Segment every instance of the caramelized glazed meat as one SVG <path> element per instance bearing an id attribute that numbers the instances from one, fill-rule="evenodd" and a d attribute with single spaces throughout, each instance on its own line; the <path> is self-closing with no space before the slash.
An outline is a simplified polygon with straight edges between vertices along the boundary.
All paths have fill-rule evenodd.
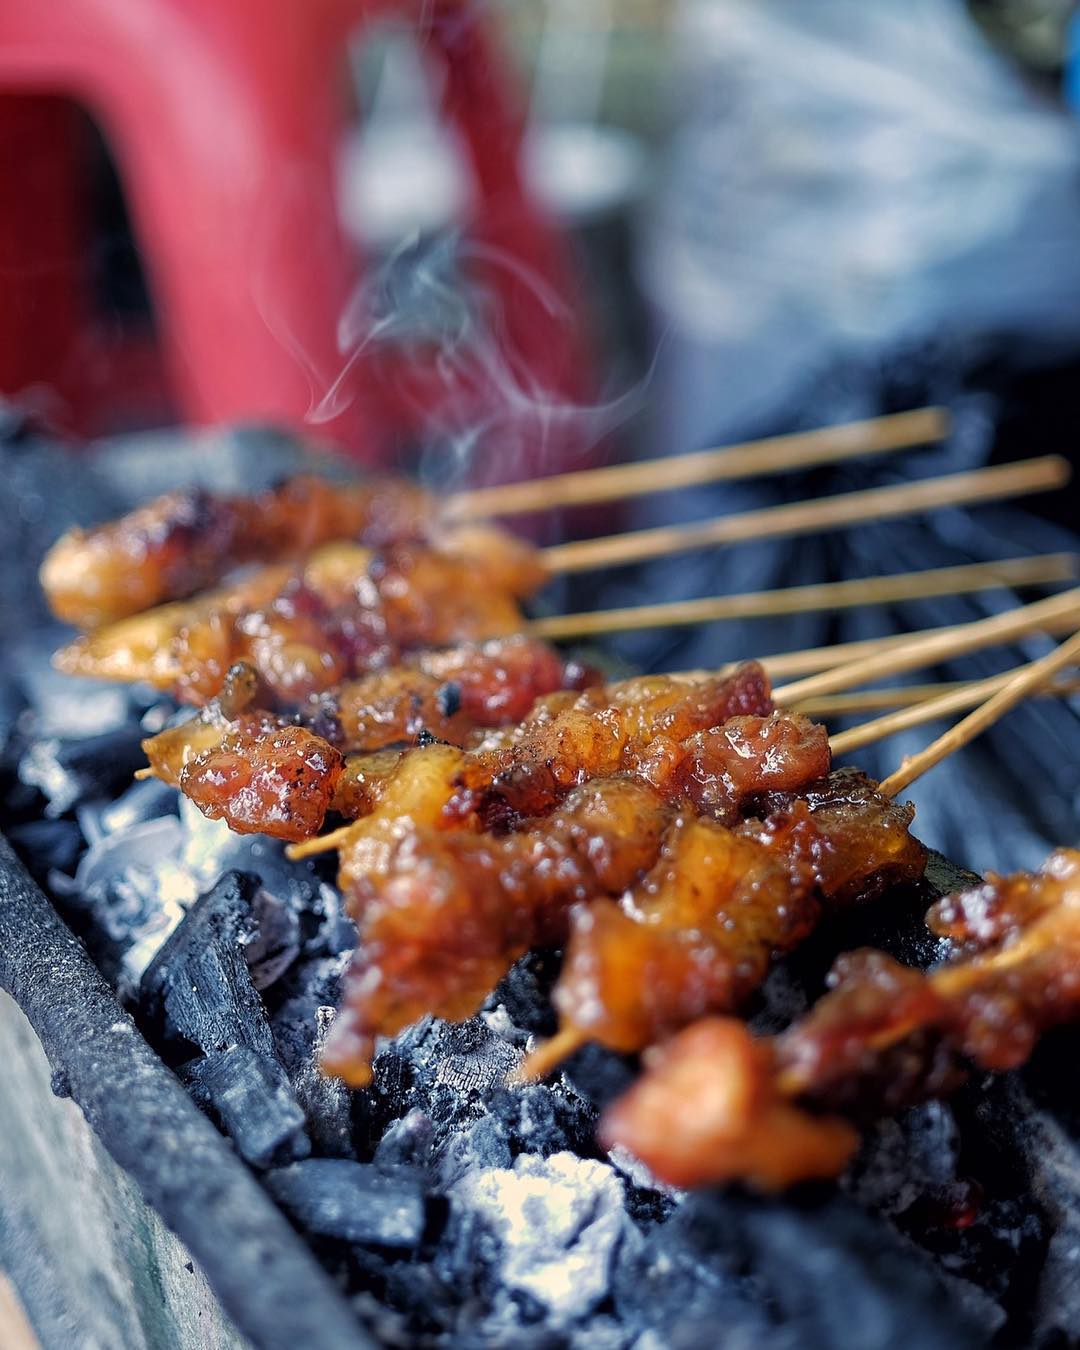
<path id="1" fill-rule="evenodd" d="M 261 833 L 287 840 L 303 839 L 318 831 L 334 798 L 344 765 L 344 757 L 324 739 L 299 726 L 265 727 L 258 717 L 241 717 L 212 749 L 196 754 L 181 770 L 180 787 L 209 819 L 225 819 L 237 833 Z"/>
<path id="2" fill-rule="evenodd" d="M 876 1114 L 952 1090 L 968 1065 L 999 1072 L 1024 1062 L 1042 1031 L 1080 1017 L 1080 851 L 1058 850 L 1037 874 L 997 877 L 939 903 L 930 913 L 936 927 L 959 925 L 962 938 L 981 930 L 975 954 L 963 950 L 928 975 L 902 966 L 880 952 L 864 951 L 843 956 L 835 965 L 831 991 L 801 1020 L 777 1038 L 755 1041 L 741 1023 L 716 1019 L 696 1024 L 651 1057 L 646 1074 L 608 1113 L 603 1126 L 604 1141 L 634 1150 L 660 1177 L 677 1184 L 700 1184 L 743 1178 L 770 1189 L 840 1170 L 857 1140 L 846 1120 L 818 1113 Z"/>
<path id="3" fill-rule="evenodd" d="M 683 817 L 672 827 L 657 865 L 622 900 L 577 907 L 574 912 L 570 940 L 554 998 L 563 1026 L 574 1026 L 583 1036 L 625 1053 L 641 1049 L 710 1011 L 733 1009 L 761 982 L 775 953 L 791 948 L 812 929 L 820 913 L 809 868 L 790 868 L 778 854 L 716 822 Z"/>
<path id="4" fill-rule="evenodd" d="M 221 690 L 227 670 L 239 660 L 254 666 L 269 698 L 292 705 L 362 672 L 385 667 L 410 649 L 481 640 L 520 631 L 523 621 L 518 602 L 544 580 L 536 554 L 508 536 L 491 531 L 483 537 L 483 552 L 469 553 L 460 539 L 440 551 L 421 544 L 398 544 L 377 555 L 356 545 L 328 545 L 295 571 L 270 567 L 226 590 L 158 608 L 108 626 L 77 640 L 57 654 L 56 666 L 69 673 L 149 683 L 174 692 L 183 701 L 202 705 Z"/>
<path id="5" fill-rule="evenodd" d="M 792 792 L 801 779 L 823 805 L 813 812 L 804 799 L 762 822 L 752 819 L 732 830 L 713 819 L 684 816 L 672 829 L 657 867 L 619 902 L 575 909 L 566 956 L 554 999 L 564 1027 L 574 1027 L 582 1037 L 625 1052 L 641 1049 L 705 1013 L 733 1010 L 761 983 L 774 956 L 792 949 L 817 923 L 823 903 L 834 905 L 879 892 L 884 881 L 917 880 L 925 866 L 925 849 L 907 832 L 912 813 L 876 793 L 867 780 L 848 784 L 843 805 L 816 781 L 829 762 L 824 730 L 797 716 L 774 714 L 771 718 L 736 718 L 708 736 L 714 744 L 738 748 L 733 769 L 710 780 L 710 803 L 726 817 L 770 786 Z"/>
<path id="6" fill-rule="evenodd" d="M 667 676 L 647 676 L 589 689 L 579 695 L 563 692 L 541 700 L 521 725 L 509 735 L 481 746 L 459 776 L 463 800 L 494 789 L 507 807 L 522 816 L 542 815 L 576 783 L 629 771 L 674 798 L 685 792 L 675 767 L 688 759 L 681 742 L 741 715 L 770 713 L 772 705 L 767 673 L 755 662 L 746 662 L 728 676 L 715 675 L 691 681 Z"/>
<path id="7" fill-rule="evenodd" d="M 926 849 L 910 832 L 915 807 L 881 796 L 874 783 L 856 770 L 842 768 L 806 785 L 800 795 L 785 793 L 763 799 L 765 804 L 773 808 L 764 820 L 748 820 L 741 829 L 791 858 L 805 862 L 813 869 L 820 891 L 834 904 L 870 899 L 893 886 L 918 880 L 925 868 Z"/>
<path id="8" fill-rule="evenodd" d="M 595 673 L 575 662 L 567 662 L 549 645 L 519 635 L 478 644 L 462 644 L 449 649 L 408 654 L 400 664 L 336 686 L 305 702 L 291 715 L 261 714 L 268 730 L 294 721 L 327 738 L 338 750 L 369 752 L 391 745 L 415 741 L 422 731 L 454 744 L 465 744 L 473 732 L 520 719 L 540 696 L 561 688 L 583 688 L 597 679 Z M 196 754 L 213 747 L 228 730 L 230 721 L 259 696 L 258 673 L 241 662 L 228 673 L 221 694 L 209 702 L 197 716 L 142 743 L 157 777 L 178 785 L 182 766 Z M 246 681 L 244 702 L 238 705 L 233 679 L 242 670 Z"/>
<path id="9" fill-rule="evenodd" d="M 649 781 L 658 777 L 637 767 L 650 756 L 649 736 L 655 731 L 685 763 L 691 760 L 671 734 L 746 707 L 768 705 L 768 685 L 760 668 L 750 662 L 730 676 L 690 684 L 665 677 L 632 680 L 577 692 L 568 689 L 540 700 L 522 726 L 500 736 L 504 745 L 474 750 L 456 760 L 454 777 L 444 785 L 448 823 L 483 814 L 489 825 L 545 814 L 576 784 L 626 769 Z M 579 686 L 593 676 L 575 664 L 564 665 L 550 648 L 520 638 L 488 643 L 483 648 L 421 655 L 414 668 L 393 670 L 352 683 L 311 705 L 311 729 L 331 732 L 336 746 L 362 745 L 370 751 L 418 734 L 417 717 L 432 717 L 421 726 L 443 740 L 458 744 L 468 738 L 467 728 L 502 719 L 504 709 L 516 713 L 525 697 L 550 680 Z M 199 718 L 143 743 L 156 774 L 175 783 L 202 809 L 203 778 L 179 770 L 188 761 L 211 759 L 226 728 L 216 701 Z M 335 793 L 323 793 L 324 799 L 349 818 L 366 814 L 370 797 L 363 783 L 364 765 L 348 763 Z M 824 731 L 819 729 L 813 756 L 793 759 L 805 773 L 828 763 Z M 585 750 L 591 727 L 600 741 L 600 749 L 571 768 L 570 749 Z M 665 793 L 681 800 L 677 780 L 665 779 Z M 438 681 L 416 705 L 412 696 L 429 680 Z M 213 806 L 229 820 L 227 801 L 217 793 Z M 314 820 L 314 813 L 297 808 L 295 822 Z M 266 736 L 278 724 L 265 714 Z M 256 821 L 246 815 L 243 829 L 257 829 Z M 764 774 L 774 784 L 779 770 Z"/>
<path id="10" fill-rule="evenodd" d="M 833 1176 L 841 1171 L 858 1144 L 858 1134 L 848 1122 L 831 1117 L 814 1117 L 776 1092 L 769 1043 L 755 1040 L 740 1020 L 712 1017 L 691 1025 L 673 1040 L 646 1053 L 643 1076 L 607 1110 L 600 1124 L 600 1140 L 606 1148 L 623 1147 L 644 1161 L 659 1179 L 681 1188 L 741 1179 L 765 1191 L 779 1190 L 798 1181 Z"/>
<path id="11" fill-rule="evenodd" d="M 393 1034 L 429 1013 L 456 1019 L 472 1015 L 512 963 L 531 946 L 560 940 L 569 906 L 600 895 L 618 895 L 654 863 L 672 810 L 652 789 L 628 779 L 612 778 L 575 789 L 552 817 L 502 838 L 463 830 L 401 829 L 389 846 L 368 848 L 362 867 L 350 866 L 344 880 L 350 910 L 358 920 L 360 946 L 347 977 L 343 1003 L 325 1053 L 325 1066 L 356 1087 L 368 1083 L 375 1036 Z"/>
<path id="12" fill-rule="evenodd" d="M 72 529 L 52 547 L 41 568 L 41 583 L 56 617 L 87 630 L 171 600 L 180 599 L 219 582 L 232 568 L 244 563 L 280 561 L 300 557 L 321 544 L 338 539 L 355 539 L 375 547 L 427 534 L 435 514 L 429 496 L 406 481 L 378 480 L 363 484 L 333 484 L 305 474 L 251 496 L 217 496 L 199 488 L 171 492 L 117 520 L 88 530 Z"/>

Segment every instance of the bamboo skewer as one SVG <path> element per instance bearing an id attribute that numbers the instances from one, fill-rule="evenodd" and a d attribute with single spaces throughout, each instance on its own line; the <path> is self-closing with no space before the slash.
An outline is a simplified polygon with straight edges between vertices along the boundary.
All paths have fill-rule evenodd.
<path id="1" fill-rule="evenodd" d="M 760 539 L 820 532 L 946 507 L 953 507 L 1059 488 L 1069 481 L 1071 470 L 1067 459 L 1052 455 L 1021 462 L 822 498 L 816 500 L 769 507 L 695 523 L 635 531 L 552 546 L 541 550 L 543 564 L 553 573 L 568 573 L 615 566 L 693 550 Z"/>
<path id="2" fill-rule="evenodd" d="M 954 632 L 955 624 L 833 645 L 763 656 L 756 658 L 773 678 L 803 676 L 829 670 L 851 660 L 897 649 L 917 638 Z M 1056 636 L 1073 631 L 1072 615 L 1064 614 L 1047 618 L 1037 631 Z M 700 670 L 682 673 L 682 678 L 706 678 L 711 672 Z M 733 661 L 723 668 L 726 674 L 732 672 L 739 663 Z"/>
<path id="3" fill-rule="evenodd" d="M 879 790 L 886 796 L 893 797 L 949 755 L 964 746 L 987 729 L 1058 671 L 1080 659 L 1080 631 L 1076 633 L 1052 652 L 1028 665 L 1018 673 L 1002 688 L 918 754 L 905 757 L 899 768 L 879 785 Z"/>
<path id="4" fill-rule="evenodd" d="M 937 596 L 965 594 L 993 588 L 1047 584 L 1075 579 L 1077 572 L 1076 555 L 1060 553 L 993 562 L 969 564 L 891 575 L 771 590 L 545 617 L 531 621 L 526 630 L 534 636 L 558 640 L 650 628 L 682 626 L 740 618 L 775 616 L 870 605 L 881 605 Z"/>
<path id="5" fill-rule="evenodd" d="M 767 438 L 655 460 L 574 471 L 538 479 L 458 492 L 446 504 L 446 518 L 457 521 L 591 504 L 723 480 L 763 476 L 931 443 L 942 438 L 948 431 L 948 416 L 943 408 L 927 408 L 808 431 Z"/>
<path id="6" fill-rule="evenodd" d="M 943 690 L 935 696 L 917 701 L 907 707 L 836 734 L 830 738 L 830 749 L 834 755 L 844 754 L 881 740 L 898 732 L 980 704 L 1006 686 L 1028 667 L 1022 666 L 988 678 Z M 1080 682 L 1073 680 L 1060 685 L 1049 685 L 1032 690 L 1032 696 L 1043 694 L 1072 695 L 1080 688 Z"/>
<path id="7" fill-rule="evenodd" d="M 793 682 L 774 691 L 774 701 L 778 707 L 791 707 L 813 696 L 834 692 L 975 651 L 985 647 L 1003 643 L 1040 629 L 1049 621 L 1067 620 L 1070 632 L 1080 620 L 1080 586 L 1056 596 L 973 622 L 936 630 L 912 638 L 902 643 Z"/>
<path id="8" fill-rule="evenodd" d="M 988 686 L 996 686 L 996 691 L 972 713 L 917 755 L 906 757 L 898 770 L 879 785 L 879 792 L 891 798 L 936 764 L 980 734 L 1018 703 L 1039 689 L 1061 669 L 1080 660 L 1080 631 L 1049 655 L 1020 668 L 950 693 L 907 712 L 920 713 L 932 705 L 937 705 L 931 716 L 958 710 L 955 697 L 960 693 L 984 698 Z M 510 1083 L 527 1083 L 545 1077 L 589 1041 L 588 1034 L 571 1023 L 531 1051 L 509 1078 Z M 838 738 L 830 738 L 830 747 L 836 753 Z M 894 720 L 885 718 L 867 725 L 871 727 Z"/>
<path id="9" fill-rule="evenodd" d="M 573 1024 L 567 1024 L 549 1038 L 537 1044 L 508 1076 L 508 1082 L 514 1086 L 537 1081 L 545 1077 L 588 1042 L 589 1038 L 585 1032 Z"/>
<path id="10" fill-rule="evenodd" d="M 973 690 L 976 684 L 988 683 L 992 680 L 1003 683 L 1020 668 L 1015 668 L 987 681 L 945 681 L 921 684 L 901 685 L 820 696 L 795 705 L 791 710 L 819 720 L 829 720 L 836 717 L 859 713 L 911 708 L 950 693 Z M 1037 692 L 1040 696 L 1068 697 L 1080 692 L 1080 678 L 1055 681 Z M 972 704 L 980 700 L 973 696 Z"/>

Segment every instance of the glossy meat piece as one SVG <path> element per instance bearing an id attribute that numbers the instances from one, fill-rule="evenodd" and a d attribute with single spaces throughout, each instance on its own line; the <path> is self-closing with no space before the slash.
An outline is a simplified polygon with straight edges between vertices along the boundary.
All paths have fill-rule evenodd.
<path id="1" fill-rule="evenodd" d="M 835 905 L 870 899 L 894 886 L 919 880 L 925 870 L 926 848 L 909 832 L 915 808 L 882 796 L 874 783 L 857 771 L 844 768 L 805 785 L 800 794 L 775 794 L 763 800 L 774 808 L 763 821 L 748 821 L 742 828 L 768 846 L 777 848 L 785 855 L 807 863 L 813 869 L 820 891 Z"/>
<path id="2" fill-rule="evenodd" d="M 430 733 L 439 740 L 461 745 L 476 730 L 513 715 L 522 704 L 568 680 L 579 686 L 594 676 L 576 663 L 565 663 L 551 647 L 516 636 L 476 646 L 420 654 L 414 665 L 396 667 L 343 685 L 306 704 L 292 717 L 264 712 L 240 714 L 235 691 L 228 690 L 195 717 L 142 742 L 154 775 L 179 787 L 204 814 L 225 819 L 239 832 L 259 832 L 258 803 L 264 799 L 269 814 L 266 832 L 295 842 L 317 834 L 330 807 L 354 820 L 373 807 L 371 753 Z M 310 770 L 298 776 L 283 758 L 273 797 L 254 797 L 236 759 L 247 757 L 264 778 L 273 771 L 275 755 L 291 756 L 299 738 L 281 734 L 297 725 L 307 728 L 303 740 Z M 245 672 L 248 703 L 258 682 L 253 668 L 238 664 L 228 678 Z M 327 782 L 315 777 L 316 743 L 321 739 Z M 383 760 L 378 776 L 399 759 L 396 753 Z M 354 752 L 342 769 L 342 751 Z M 231 699 L 233 718 L 223 705 Z"/>
<path id="3" fill-rule="evenodd" d="M 1014 1068 L 1027 1058 L 1042 1031 L 1080 1018 L 1080 851 L 1057 850 L 1038 873 L 991 880 L 936 905 L 937 914 L 968 915 L 978 924 L 990 912 L 999 938 L 973 955 L 962 953 L 927 974 L 903 967 L 879 951 L 854 952 L 837 961 L 830 992 L 799 1022 L 772 1040 L 755 1041 L 741 1023 L 701 1022 L 680 1035 L 653 1059 L 644 1078 L 608 1114 L 602 1131 L 606 1142 L 631 1148 L 663 1179 L 688 1185 L 742 1179 L 773 1188 L 830 1171 L 820 1147 L 823 1137 L 843 1138 L 844 1121 L 815 1112 L 881 1113 L 952 1090 L 969 1064 L 991 1072 Z M 839 1171 L 847 1156 L 839 1146 L 831 1170 Z M 732 1062 L 744 1066 L 733 1088 Z M 677 1111 L 692 1092 L 693 1111 Z M 1006 925 L 997 921 L 1005 911 L 1012 916 Z"/>
<path id="4" fill-rule="evenodd" d="M 796 715 L 774 714 L 766 718 L 736 718 L 683 744 L 693 752 L 672 779 L 686 784 L 708 816 L 699 820 L 688 814 L 674 827 L 655 870 L 618 903 L 576 910 L 555 1001 L 563 1026 L 623 1052 L 641 1049 L 706 1013 L 735 1010 L 759 984 L 776 955 L 791 950 L 817 924 L 822 904 L 847 903 L 901 879 L 912 880 L 923 874 L 926 850 L 907 832 L 912 813 L 878 794 L 868 782 L 845 779 L 843 794 L 820 784 L 830 765 L 825 730 Z M 729 829 L 711 816 L 735 822 L 747 803 L 781 789 L 792 804 L 763 822 L 752 820 Z M 806 800 L 790 797 L 800 784 L 824 804 L 812 812 Z"/>
<path id="5" fill-rule="evenodd" d="M 267 696 L 285 705 L 300 702 L 352 676 L 389 665 L 411 648 L 482 640 L 519 631 L 524 624 L 518 602 L 543 576 L 535 555 L 517 541 L 493 531 L 483 536 L 484 553 L 470 554 L 459 539 L 441 552 L 420 544 L 400 544 L 378 554 L 356 545 L 330 545 L 312 555 L 300 569 L 267 568 L 225 590 L 152 610 L 77 639 L 57 655 L 56 666 L 69 673 L 149 683 L 174 692 L 183 701 L 202 705 L 220 691 L 228 668 L 242 660 L 255 667 Z M 517 590 L 502 589 L 494 582 L 513 583 Z"/>
<path id="6" fill-rule="evenodd" d="M 605 1148 L 623 1147 L 645 1162 L 655 1175 L 672 1186 L 693 1187 L 740 1179 L 764 1191 L 780 1190 L 798 1181 L 833 1176 L 841 1171 L 859 1143 L 857 1131 L 843 1119 L 812 1116 L 777 1093 L 770 1045 L 754 1039 L 741 1021 L 710 1017 L 692 1025 L 666 1045 L 656 1047 L 645 1056 L 645 1073 L 603 1116 L 599 1133 Z"/>
<path id="7" fill-rule="evenodd" d="M 554 999 L 564 1026 L 574 1026 L 584 1037 L 624 1052 L 642 1049 L 706 1013 L 736 1008 L 762 980 L 774 955 L 790 949 L 815 926 L 820 910 L 809 868 L 792 867 L 776 852 L 713 821 L 683 818 L 672 828 L 656 867 L 618 903 L 582 906 L 574 911 L 570 940 Z"/>
<path id="8" fill-rule="evenodd" d="M 279 562 L 303 556 L 317 546 L 336 539 L 355 539 L 376 547 L 427 533 L 435 515 L 429 495 L 404 480 L 375 480 L 367 483 L 333 484 L 311 475 L 297 476 L 251 496 L 219 496 L 197 487 L 169 493 L 115 521 L 86 530 L 72 529 L 53 546 L 41 567 L 41 582 L 54 615 L 81 628 L 93 628 L 174 599 L 181 599 L 218 582 L 235 566 L 255 562 Z"/>
<path id="9" fill-rule="evenodd" d="M 746 662 L 728 676 L 713 676 L 691 681 L 662 675 L 641 677 L 590 689 L 579 695 L 560 693 L 541 700 L 513 734 L 482 746 L 466 765 L 460 778 L 463 799 L 494 790 L 508 809 L 522 816 L 542 815 L 575 784 L 616 773 L 631 772 L 673 797 L 683 792 L 674 766 L 686 760 L 680 742 L 738 716 L 772 711 L 769 677 L 756 662 Z"/>
<path id="10" fill-rule="evenodd" d="M 287 840 L 304 839 L 318 831 L 334 797 L 344 766 L 344 757 L 324 739 L 299 726 L 280 726 L 266 729 L 258 716 L 240 718 L 214 746 L 194 755 L 182 768 L 178 786 L 210 819 L 223 819 L 237 833 L 261 833 Z"/>
<path id="11" fill-rule="evenodd" d="M 459 1020 L 473 1014 L 516 958 L 534 945 L 558 941 L 572 904 L 624 891 L 655 861 L 672 809 L 654 791 L 629 779 L 614 778 L 577 788 L 550 818 L 503 838 L 460 830 L 398 828 L 389 848 L 368 848 L 362 867 L 351 865 L 343 879 L 351 911 L 358 920 L 360 946 L 347 977 L 343 1003 L 326 1050 L 325 1067 L 357 1087 L 369 1082 L 375 1036 L 392 1035 L 428 1013 Z"/>

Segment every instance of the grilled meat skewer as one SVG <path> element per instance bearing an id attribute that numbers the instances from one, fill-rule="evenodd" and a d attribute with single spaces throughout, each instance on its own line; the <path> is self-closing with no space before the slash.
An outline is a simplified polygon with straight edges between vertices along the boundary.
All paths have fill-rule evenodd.
<path id="1" fill-rule="evenodd" d="M 961 944 L 951 959 L 925 974 L 869 949 L 840 956 L 833 969 L 830 992 L 802 1019 L 777 1037 L 756 1040 L 742 1023 L 724 1019 L 704 1019 L 652 1053 L 644 1076 L 608 1113 L 602 1126 L 605 1143 L 630 1148 L 667 1182 L 685 1186 L 743 1179 L 769 1190 L 840 1171 L 859 1142 L 852 1120 L 893 1112 L 914 1102 L 949 1094 L 972 1068 L 1002 1072 L 1025 1062 L 1042 1032 L 1080 1017 L 1080 850 L 1060 849 L 1036 873 L 989 877 L 986 883 L 938 902 L 927 917 L 931 928 Z"/>

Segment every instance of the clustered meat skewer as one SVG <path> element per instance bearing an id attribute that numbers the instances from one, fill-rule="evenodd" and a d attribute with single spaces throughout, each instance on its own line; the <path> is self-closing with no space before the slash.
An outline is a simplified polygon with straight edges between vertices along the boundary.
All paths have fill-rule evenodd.
<path id="1" fill-rule="evenodd" d="M 228 673 L 222 693 L 194 717 L 143 742 L 152 774 L 178 787 L 211 819 L 223 819 L 239 833 L 264 833 L 292 841 L 314 836 L 331 808 L 353 818 L 370 804 L 370 779 L 378 764 L 392 765 L 398 756 L 386 755 L 372 764 L 372 754 L 426 737 L 464 746 L 475 732 L 519 721 L 540 696 L 562 689 L 581 690 L 599 678 L 589 667 L 564 659 L 549 645 L 519 636 L 412 655 L 405 663 L 347 682 L 304 703 L 295 713 L 276 714 L 252 706 L 260 684 L 255 669 L 240 663 Z"/>
<path id="2" fill-rule="evenodd" d="M 856 1078 L 875 1073 L 894 1095 L 942 1088 L 961 1055 L 990 1067 L 1018 1052 L 1000 1031 L 1004 1012 L 1018 1005 L 1026 1044 L 1076 998 L 1077 930 L 1061 903 L 1009 900 L 991 911 L 1028 933 L 926 978 L 870 953 L 839 966 L 838 987 L 803 1024 L 770 1043 L 754 1042 L 740 1023 L 702 1016 L 735 1010 L 826 911 L 922 875 L 926 852 L 908 833 L 913 812 L 855 773 L 833 772 L 826 732 L 795 712 L 776 712 L 765 670 L 751 662 L 726 675 L 654 676 L 589 688 L 592 675 L 522 637 L 521 603 L 555 571 L 623 561 L 760 528 L 782 533 L 852 520 L 864 506 L 885 517 L 962 492 L 964 501 L 1025 489 L 1064 470 L 1050 463 L 921 485 L 913 497 L 871 493 L 800 506 L 791 519 L 734 518 L 701 526 L 538 551 L 490 527 L 440 531 L 425 495 L 402 487 L 340 491 L 300 479 L 253 500 L 170 496 L 110 527 L 61 541 L 42 573 L 56 612 L 90 626 L 112 619 L 60 653 L 63 670 L 154 683 L 204 711 L 146 743 L 151 769 L 231 827 L 295 840 L 294 854 L 340 848 L 339 881 L 360 937 L 324 1062 L 353 1085 L 369 1082 L 376 1042 L 430 1013 L 453 1019 L 474 1014 L 513 961 L 535 944 L 567 947 L 555 998 L 563 1030 L 526 1065 L 533 1069 L 589 1039 L 625 1052 L 647 1049 L 692 1023 L 607 1121 L 610 1139 L 653 1152 L 671 1176 L 745 1176 L 766 1186 L 837 1171 L 853 1148 L 854 1130 L 835 1111 Z M 777 704 L 922 662 L 954 642 L 947 632 L 778 690 Z M 958 743 L 1080 653 L 1080 636 L 1019 674 L 956 730 Z M 967 626 L 964 649 L 1075 616 L 1077 594 Z M 713 1093 L 690 1137 L 652 1135 L 669 1082 Z M 267 564 L 215 592 L 179 599 L 253 560 Z M 353 823 L 314 839 L 330 809 Z M 704 1160 L 709 1127 L 722 1145 Z M 707 1082 L 717 1046 L 728 1058 Z M 1035 967 L 1051 991 L 1033 989 Z"/>
<path id="3" fill-rule="evenodd" d="M 416 692 L 420 675 L 431 681 L 456 670 L 451 714 L 423 726 L 438 739 L 466 745 L 484 728 L 505 726 L 531 691 L 556 690 L 535 701 L 520 724 L 482 738 L 441 786 L 448 822 L 454 823 L 482 808 L 487 815 L 535 817 L 551 809 L 575 783 L 633 768 L 651 781 L 660 775 L 665 757 L 686 756 L 678 741 L 742 713 L 767 713 L 771 708 L 768 678 L 757 663 L 747 663 L 732 675 L 686 680 L 654 675 L 586 689 L 595 676 L 574 662 L 564 663 L 547 647 L 524 639 L 511 639 L 419 657 L 416 668 L 396 668 L 344 686 L 300 712 L 304 732 L 263 711 L 241 711 L 232 686 L 199 717 L 144 742 L 154 773 L 176 784 L 204 813 L 244 832 L 263 832 L 298 841 L 316 833 L 328 808 L 352 818 L 368 814 L 396 757 L 340 754 L 350 745 L 371 752 L 417 736 L 409 690 Z M 317 752 L 326 764 L 322 777 L 305 772 L 303 765 Z M 260 774 L 261 792 L 250 789 L 254 772 Z M 443 682 L 433 692 L 436 705 L 448 686 Z M 250 677 L 242 683 L 247 697 L 253 685 Z"/>
<path id="4" fill-rule="evenodd" d="M 331 483 L 312 475 L 299 475 L 253 495 L 222 496 L 197 487 L 167 493 L 124 517 L 88 530 L 72 529 L 53 546 L 43 566 L 41 581 L 54 614 L 80 628 L 95 628 L 168 601 L 182 599 L 219 582 L 231 569 L 243 564 L 300 558 L 321 544 L 348 538 L 375 547 L 426 535 L 436 516 L 430 496 L 406 480 L 374 480 L 369 483 Z"/>
<path id="5" fill-rule="evenodd" d="M 869 948 L 840 956 L 831 975 L 832 988 L 805 1017 L 777 1037 L 755 1040 L 743 1023 L 726 1019 L 703 1019 L 651 1054 L 646 1073 L 606 1115 L 601 1133 L 609 1146 L 622 1145 L 641 1157 L 661 1179 L 680 1186 L 743 1179 L 769 1190 L 839 1172 L 857 1145 L 858 1135 L 850 1120 L 883 1113 L 954 1090 L 971 1068 L 1002 1072 L 1025 1062 L 1041 1032 L 1080 1017 L 1080 851 L 1063 849 L 1053 853 L 1038 873 L 998 877 L 938 902 L 926 916 L 932 930 L 958 944 L 954 957 L 925 975 Z"/>
<path id="6" fill-rule="evenodd" d="M 871 787 L 820 779 L 830 769 L 825 733 L 797 715 L 730 716 L 717 728 L 676 741 L 659 732 L 614 766 L 601 749 L 598 777 L 574 787 L 552 814 L 513 822 L 502 835 L 484 829 L 490 805 L 474 785 L 464 795 L 454 787 L 469 780 L 470 755 L 440 746 L 413 752 L 399 764 L 413 775 L 403 792 L 393 779 L 372 815 L 343 832 L 340 883 L 359 929 L 360 946 L 347 977 L 342 1008 L 326 1051 L 326 1065 L 355 1086 L 367 1083 L 376 1036 L 394 1034 L 426 1012 L 452 1018 L 473 1014 L 516 958 L 535 944 L 571 941 L 557 1003 L 587 1034 L 622 1049 L 638 1049 L 707 1010 L 733 1008 L 758 984 L 773 955 L 794 945 L 816 923 L 823 902 L 851 898 L 891 880 L 920 876 L 926 854 L 907 832 L 911 811 L 874 797 Z M 764 821 L 741 819 L 740 810 L 771 791 L 807 794 Z M 522 787 L 514 774 L 486 779 L 490 793 Z M 736 679 L 749 686 L 762 675 L 746 667 Z M 550 778 L 543 777 L 541 800 L 549 807 Z M 809 804 L 817 793 L 821 824 Z M 513 766 L 519 773 L 531 766 L 519 757 Z"/>
<path id="7" fill-rule="evenodd" d="M 525 626 L 519 603 L 542 585 L 546 575 L 534 549 L 500 531 L 472 527 L 442 536 L 437 544 L 399 543 L 379 552 L 343 542 L 322 547 L 299 566 L 271 565 L 225 589 L 143 612 L 80 637 L 57 654 L 56 665 L 67 673 L 147 683 L 174 693 L 181 701 L 201 704 L 221 692 L 227 671 L 239 660 L 255 667 L 266 695 L 276 703 L 296 703 L 363 672 L 388 667 L 409 651 L 518 633 Z"/>
<path id="8" fill-rule="evenodd" d="M 605 501 L 692 484 L 769 473 L 874 454 L 940 439 L 948 423 L 941 408 L 925 408 L 738 446 L 459 493 L 437 504 L 429 494 L 404 478 L 375 478 L 360 482 L 330 482 L 312 474 L 300 474 L 251 495 L 221 495 L 196 487 L 170 492 L 115 521 L 88 529 L 70 529 L 51 549 L 41 570 L 41 583 L 56 617 L 83 629 L 92 629 L 217 584 L 237 565 L 302 557 L 320 545 L 349 539 L 378 549 L 396 541 L 426 538 L 439 519 L 458 521 Z"/>

